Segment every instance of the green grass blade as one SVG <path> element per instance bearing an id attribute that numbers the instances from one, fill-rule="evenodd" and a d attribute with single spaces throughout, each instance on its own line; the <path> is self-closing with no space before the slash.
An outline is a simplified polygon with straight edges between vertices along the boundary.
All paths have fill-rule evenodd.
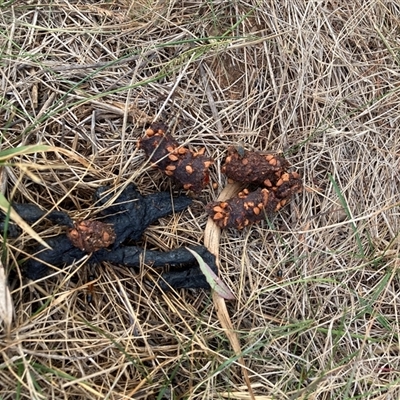
<path id="1" fill-rule="evenodd" d="M 352 218 L 352 216 L 346 200 L 342 193 L 340 188 L 336 181 L 335 180 L 332 175 L 328 174 L 329 178 L 338 197 L 340 202 L 343 207 L 347 217 L 350 221 Z M 355 236 L 356 240 L 359 251 L 359 255 L 363 258 L 365 257 L 365 252 L 362 243 L 361 238 L 356 225 L 353 221 L 350 223 Z"/>

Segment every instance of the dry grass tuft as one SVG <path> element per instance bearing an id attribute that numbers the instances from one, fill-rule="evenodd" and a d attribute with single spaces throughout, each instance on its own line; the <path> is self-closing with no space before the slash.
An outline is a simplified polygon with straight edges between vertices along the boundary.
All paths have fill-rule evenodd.
<path id="1" fill-rule="evenodd" d="M 60 147 L 75 154 L 74 159 L 64 153 L 21 155 L 3 167 L 3 191 L 8 199 L 39 204 L 42 208 L 66 210 L 75 218 L 94 214 L 90 196 L 99 185 L 111 184 L 120 189 L 128 182 L 135 182 L 143 193 L 174 189 L 162 175 L 150 169 L 136 143 L 146 124 L 157 117 L 167 122 L 178 139 L 196 149 L 204 146 L 217 163 L 212 178 L 220 189 L 206 189 L 190 209 L 149 228 L 142 242 L 145 247 L 166 249 L 202 242 L 206 220 L 203 204 L 216 198 L 226 181 L 219 171 L 227 146 L 241 142 L 245 148 L 281 151 L 304 177 L 306 190 L 273 220 L 241 231 L 224 231 L 221 238 L 222 275 L 239 299 L 228 306 L 241 343 L 256 399 L 397 399 L 400 393 L 399 328 L 399 289 L 400 19 L 400 6 L 394 1 L 295 1 L 169 2 L 115 0 L 111 2 L 56 0 L 45 5 L 13 0 L 1 2 L 0 25 L 1 110 L 2 150 L 38 143 Z M 111 265 L 101 265 L 93 272 L 84 259 L 40 282 L 19 281 L 19 260 L 29 253 L 30 237 L 24 235 L 5 242 L 2 262 L 11 273 L 10 285 L 15 314 L 9 337 L 3 325 L 0 335 L 0 398 L 5 399 L 164 399 L 249 398 L 236 358 L 216 316 L 210 294 L 201 290 L 163 294 L 150 284 L 157 272 L 145 265 L 139 272 Z M 34 227 L 44 238 L 59 233 L 58 229 L 40 223 Z M 92 304 L 86 302 L 91 274 L 95 276 Z"/>

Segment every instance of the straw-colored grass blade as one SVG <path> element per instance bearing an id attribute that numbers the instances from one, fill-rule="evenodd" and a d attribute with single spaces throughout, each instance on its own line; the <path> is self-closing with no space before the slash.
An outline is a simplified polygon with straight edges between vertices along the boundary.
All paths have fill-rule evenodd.
<path id="1" fill-rule="evenodd" d="M 249 395 L 251 400 L 255 399 L 251 384 L 243 357 L 241 356 L 242 352 L 238 337 L 235 332 L 226 306 L 225 299 L 219 295 L 217 291 L 213 291 L 213 302 L 220 322 L 229 340 L 236 355 L 239 356 L 238 360 L 242 367 L 242 373 L 248 389 Z M 211 218 L 209 218 L 205 229 L 204 238 L 204 243 L 210 252 L 216 256 L 217 266 L 219 263 L 219 246 L 221 230 L 214 222 Z M 218 201 L 225 201 L 238 193 L 241 189 L 243 185 L 238 183 L 233 183 L 227 185 L 223 190 L 218 198 Z"/>
<path id="2" fill-rule="evenodd" d="M 10 291 L 8 286 L 4 268 L 0 260 L 0 318 L 4 324 L 8 337 L 10 332 L 14 309 L 11 296 Z"/>
<path id="3" fill-rule="evenodd" d="M 53 150 L 55 149 L 50 146 L 46 145 L 31 145 L 27 146 L 23 146 L 2 150 L 0 154 L 0 162 L 4 162 L 7 161 L 16 156 L 26 155 L 35 153 L 40 152 L 55 151 Z"/>
<path id="4" fill-rule="evenodd" d="M 227 300 L 234 300 L 235 298 L 234 294 L 230 290 L 226 284 L 215 274 L 209 266 L 198 253 L 189 248 L 186 249 L 195 257 L 199 264 L 201 270 L 205 276 L 207 281 L 212 289 L 214 291 L 218 293 L 218 295 Z"/>

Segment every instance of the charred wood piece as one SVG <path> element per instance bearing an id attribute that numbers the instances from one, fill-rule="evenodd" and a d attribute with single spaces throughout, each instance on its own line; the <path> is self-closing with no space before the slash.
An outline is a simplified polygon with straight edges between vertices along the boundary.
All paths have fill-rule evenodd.
<path id="1" fill-rule="evenodd" d="M 143 262 L 156 268 L 170 266 L 171 270 L 161 275 L 160 285 L 164 290 L 169 287 L 178 288 L 210 288 L 193 255 L 184 248 L 180 248 L 166 252 L 146 250 L 138 246 L 124 245 L 126 241 L 137 241 L 142 235 L 145 229 L 159 218 L 184 209 L 191 204 L 191 199 L 185 196 L 181 196 L 172 199 L 169 193 L 162 192 L 144 196 L 139 193 L 134 185 L 129 185 L 117 197 L 112 205 L 104 209 L 101 214 L 101 221 L 88 220 L 69 224 L 69 232 L 45 240 L 52 250 L 39 246 L 34 251 L 36 257 L 28 259 L 23 266 L 24 274 L 29 278 L 35 280 L 46 276 L 51 270 L 50 265 L 61 268 L 65 265 L 69 265 L 90 253 L 90 263 L 109 262 L 135 268 L 140 266 Z M 108 187 L 101 187 L 95 194 L 96 205 L 105 205 L 113 196 Z M 215 258 L 204 246 L 197 246 L 192 248 L 202 256 L 207 263 L 217 272 Z"/>
<path id="2" fill-rule="evenodd" d="M 190 198 L 183 195 L 173 198 L 169 192 L 159 192 L 144 196 L 140 194 L 135 185 L 130 184 L 121 192 L 111 206 L 104 209 L 100 214 L 101 221 L 112 226 L 116 236 L 115 242 L 112 246 L 113 249 L 117 248 L 127 239 L 134 241 L 140 240 L 146 228 L 157 220 L 174 212 L 180 212 L 187 208 L 192 202 Z M 99 206 L 104 205 L 113 199 L 113 193 L 109 193 L 109 187 L 100 187 L 95 194 L 95 203 Z"/>
<path id="3" fill-rule="evenodd" d="M 28 204 L 12 203 L 11 205 L 14 209 L 27 223 L 32 224 L 38 221 L 43 218 L 48 220 L 52 222 L 53 224 L 62 225 L 69 227 L 73 227 L 73 222 L 69 215 L 61 211 L 54 211 L 48 212 L 44 211 L 39 207 L 33 204 Z M 9 221 L 7 234 L 10 237 L 15 237 L 21 234 L 21 229 L 15 224 L 11 221 Z M 3 213 L 0 217 L 0 231 L 4 233 L 5 225 L 5 216 Z"/>
<path id="4" fill-rule="evenodd" d="M 166 290 L 168 287 L 177 288 L 210 288 L 196 260 L 192 254 L 184 248 L 179 248 L 166 252 L 146 250 L 141 247 L 135 246 L 122 246 L 113 250 L 101 249 L 93 253 L 89 262 L 96 264 L 103 262 L 107 262 L 133 268 L 139 268 L 142 263 L 150 265 L 154 268 L 163 268 L 166 266 L 170 266 L 170 271 L 162 273 L 159 283 L 162 289 Z M 60 268 L 64 265 L 69 265 L 85 256 L 86 252 L 73 245 L 66 235 L 61 235 L 45 240 L 52 247 L 52 251 L 40 247 L 41 252 L 33 259 L 29 259 L 24 266 L 25 276 L 33 280 L 39 279 L 47 275 L 50 271 L 49 265 L 53 265 Z M 215 258 L 204 246 L 194 246 L 189 248 L 191 248 L 201 255 L 214 271 L 217 274 Z"/>

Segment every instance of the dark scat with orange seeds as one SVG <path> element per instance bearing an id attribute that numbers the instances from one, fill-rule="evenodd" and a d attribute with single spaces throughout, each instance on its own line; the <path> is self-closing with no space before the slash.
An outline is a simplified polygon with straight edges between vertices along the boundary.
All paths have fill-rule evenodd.
<path id="1" fill-rule="evenodd" d="M 209 168 L 212 164 L 212 160 L 204 155 L 205 147 L 196 152 L 181 146 L 172 136 L 167 134 L 167 126 L 160 123 L 154 123 L 145 131 L 145 137 L 141 139 L 138 144 L 139 148 L 143 149 L 146 155 L 153 164 L 162 170 L 165 174 L 173 179 L 178 183 L 186 190 L 190 190 L 198 194 L 209 182 Z"/>
<path id="2" fill-rule="evenodd" d="M 289 165 L 289 163 L 282 157 L 278 155 L 261 153 L 252 151 L 242 150 L 239 152 L 237 148 L 233 147 L 229 147 L 227 156 L 224 164 L 222 167 L 222 172 L 226 174 L 232 180 L 244 183 L 263 185 L 267 179 L 273 187 L 276 184 Z"/>
<path id="3" fill-rule="evenodd" d="M 67 231 L 67 236 L 75 246 L 88 253 L 97 251 L 102 248 L 106 248 L 113 244 L 116 238 L 115 232 L 112 226 L 96 220 L 84 220 L 74 224 L 74 227 Z"/>
<path id="4" fill-rule="evenodd" d="M 297 172 L 286 172 L 289 164 L 283 157 L 273 154 L 267 154 L 243 150 L 239 151 L 235 147 L 230 147 L 222 171 L 227 175 L 229 180 L 260 186 L 257 190 L 251 192 L 246 188 L 235 197 L 222 203 L 214 202 L 207 205 L 206 210 L 209 215 L 219 227 L 224 228 L 234 227 L 240 229 L 270 217 L 288 203 L 291 197 L 302 190 L 303 186 L 300 176 Z"/>
<path id="5" fill-rule="evenodd" d="M 251 193 L 246 188 L 235 197 L 223 202 L 216 202 L 210 203 L 205 207 L 208 213 L 219 227 L 224 228 L 233 228 L 242 229 L 247 226 L 260 221 L 266 218 L 266 216 L 272 216 L 276 209 L 280 201 L 275 197 L 274 193 L 265 188 L 259 188 Z"/>
<path id="6" fill-rule="evenodd" d="M 273 189 L 277 198 L 281 199 L 281 206 L 284 206 L 290 199 L 294 194 L 301 192 L 303 188 L 303 184 L 302 180 L 300 176 L 297 172 L 293 172 L 289 173 L 282 174 L 285 179 L 281 179 L 277 182 L 277 186 Z"/>

